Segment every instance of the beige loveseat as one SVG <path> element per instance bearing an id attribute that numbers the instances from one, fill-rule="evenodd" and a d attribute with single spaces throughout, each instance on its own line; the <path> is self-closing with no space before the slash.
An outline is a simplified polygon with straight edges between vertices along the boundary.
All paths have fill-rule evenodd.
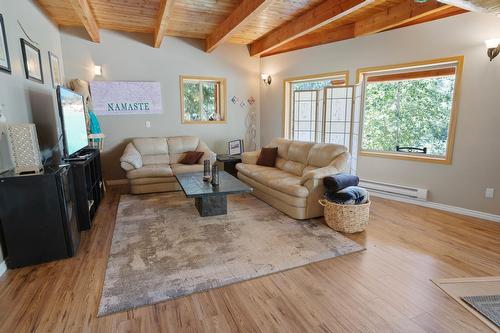
<path id="1" fill-rule="evenodd" d="M 278 138 L 265 147 L 278 147 L 278 156 L 275 167 L 268 167 L 256 165 L 260 151 L 244 153 L 242 157 L 242 163 L 237 164 L 238 178 L 254 188 L 253 194 L 267 203 L 294 218 L 299 219 L 313 218 L 323 215 L 323 207 L 319 205 L 318 200 L 322 198 L 324 194 L 323 178 L 328 175 L 347 171 L 350 156 L 345 146 L 333 144 L 317 144 L 308 142 L 294 141 Z"/>
<path id="2" fill-rule="evenodd" d="M 130 185 L 130 192 L 134 194 L 148 193 L 180 190 L 175 174 L 203 171 L 203 161 L 207 159 L 213 164 L 216 159 L 216 154 L 210 150 L 206 144 L 197 137 L 191 136 L 177 136 L 179 137 L 157 138 L 137 138 L 127 145 L 123 154 L 120 160 L 122 168 L 126 171 L 126 175 Z M 179 164 L 187 151 L 202 151 L 204 154 L 197 164 L 190 165 Z"/>

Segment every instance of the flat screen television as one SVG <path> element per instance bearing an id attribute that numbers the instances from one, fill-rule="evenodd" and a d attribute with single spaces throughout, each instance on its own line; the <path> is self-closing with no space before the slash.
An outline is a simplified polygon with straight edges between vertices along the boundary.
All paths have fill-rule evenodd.
<path id="1" fill-rule="evenodd" d="M 85 115 L 85 110 L 84 101 L 82 96 L 70 90 L 60 86 L 57 86 L 57 92 L 58 104 L 63 133 L 64 149 L 64 154 L 66 158 L 76 157 L 80 151 L 88 146 L 88 140 Z"/>

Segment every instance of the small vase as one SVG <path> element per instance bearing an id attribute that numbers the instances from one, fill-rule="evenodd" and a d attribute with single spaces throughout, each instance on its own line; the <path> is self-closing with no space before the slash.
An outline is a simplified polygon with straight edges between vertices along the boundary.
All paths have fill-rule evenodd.
<path id="1" fill-rule="evenodd" d="M 211 171 L 210 160 L 204 160 L 204 166 L 203 181 L 209 181 L 211 176 L 210 173 Z"/>
<path id="2" fill-rule="evenodd" d="M 211 183 L 213 187 L 219 186 L 219 170 L 218 165 L 213 165 L 212 168 L 212 178 Z"/>

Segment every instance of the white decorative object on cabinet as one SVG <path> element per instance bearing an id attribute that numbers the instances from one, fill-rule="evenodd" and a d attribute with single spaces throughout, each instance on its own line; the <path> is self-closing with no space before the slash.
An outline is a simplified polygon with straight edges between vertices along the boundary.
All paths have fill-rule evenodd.
<path id="1" fill-rule="evenodd" d="M 11 160 L 14 165 L 14 171 L 16 174 L 25 173 L 39 173 L 43 168 L 38 141 L 35 124 L 12 124 L 7 126 L 7 135 Z"/>

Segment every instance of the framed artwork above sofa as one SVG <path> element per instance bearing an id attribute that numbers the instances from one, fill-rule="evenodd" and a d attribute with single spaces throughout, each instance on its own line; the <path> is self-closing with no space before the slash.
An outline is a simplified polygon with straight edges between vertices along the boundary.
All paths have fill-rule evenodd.
<path id="1" fill-rule="evenodd" d="M 0 70 L 9 73 L 11 72 L 11 67 L 8 49 L 6 33 L 2 14 L 0 14 Z"/>

